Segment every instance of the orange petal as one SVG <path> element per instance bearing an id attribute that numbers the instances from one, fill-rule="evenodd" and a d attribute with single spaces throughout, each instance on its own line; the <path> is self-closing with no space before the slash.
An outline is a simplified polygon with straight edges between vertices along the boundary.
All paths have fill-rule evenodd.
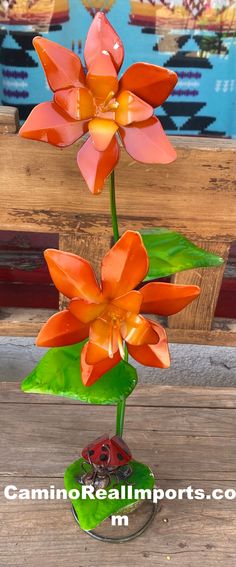
<path id="1" fill-rule="evenodd" d="M 69 146 L 86 133 L 88 129 L 88 123 L 85 121 L 81 121 L 75 120 L 65 113 L 53 102 L 45 102 L 38 105 L 33 109 L 21 128 L 19 132 L 20 136 L 29 139 L 46 142 L 61 147 Z"/>
<path id="2" fill-rule="evenodd" d="M 141 312 L 145 313 L 149 313 L 167 316 L 174 314 L 180 311 L 195 299 L 200 294 L 200 287 L 193 285 L 178 285 L 169 283 L 157 282 L 152 282 L 145 285 L 139 290 L 143 297 L 143 300 L 141 308 Z"/>
<path id="3" fill-rule="evenodd" d="M 64 89 L 57 91 L 54 96 L 54 100 L 56 104 L 60 107 L 68 114 L 73 118 L 77 120 L 86 120 L 92 117 L 94 113 L 94 105 L 93 98 L 91 94 L 87 88 L 82 87 L 76 88 Z"/>
<path id="4" fill-rule="evenodd" d="M 119 159 L 119 153 L 120 155 L 119 146 L 115 136 L 105 152 L 97 152 L 90 137 L 79 151 L 77 157 L 77 163 L 90 191 L 94 194 L 100 193 L 102 189 L 106 179 L 114 169 Z"/>
<path id="5" fill-rule="evenodd" d="M 163 129 L 159 120 L 153 116 L 147 120 L 124 127 L 120 127 L 120 133 L 126 150 L 133 159 L 145 163 L 170 163 L 176 159 L 176 153 L 174 149 L 171 145 Z"/>
<path id="6" fill-rule="evenodd" d="M 49 249 L 44 252 L 44 254 L 50 274 L 55 285 L 60 292 L 69 298 L 78 297 L 92 301 L 99 301 L 101 296 L 101 292 L 94 272 L 90 264 L 84 259 L 72 253 L 69 253 L 54 249 Z"/>
<path id="7" fill-rule="evenodd" d="M 117 298 L 113 299 L 111 305 L 115 305 L 114 306 L 124 310 L 125 311 L 134 313 L 138 314 L 139 313 L 142 301 L 142 295 L 137 291 L 133 290 Z"/>
<path id="8" fill-rule="evenodd" d="M 163 368 L 168 368 L 170 365 L 170 358 L 169 354 L 168 343 L 166 333 L 163 327 L 155 322 L 151 322 L 153 328 L 159 338 L 156 344 L 148 345 L 135 346 L 128 344 L 128 350 L 130 354 L 135 360 L 144 365 L 149 366 Z"/>
<path id="9" fill-rule="evenodd" d="M 125 294 L 135 288 L 145 277 L 147 273 L 149 264 L 146 250 L 143 244 L 142 238 L 138 232 L 130 231 L 126 231 L 115 245 L 108 252 L 103 259 L 101 269 L 102 288 L 105 297 L 112 299 Z"/>
<path id="10" fill-rule="evenodd" d="M 114 327 L 110 321 L 108 322 L 103 319 L 99 318 L 92 322 L 90 326 L 89 340 L 86 357 L 86 362 L 89 364 L 95 364 L 99 362 L 109 356 L 112 358 L 118 349 L 118 331 L 117 327 Z"/>
<path id="11" fill-rule="evenodd" d="M 92 321 L 101 315 L 104 311 L 106 307 L 106 303 L 94 303 L 81 299 L 73 298 L 68 307 L 69 311 L 78 319 L 83 323 L 87 323 Z"/>
<path id="12" fill-rule="evenodd" d="M 98 12 L 95 16 L 88 32 L 84 50 L 84 56 L 87 67 L 89 68 L 95 58 L 97 57 L 98 53 L 101 53 L 106 50 L 110 55 L 118 71 L 122 64 L 124 56 L 124 49 L 121 40 L 114 29 L 109 22 L 104 13 Z"/>
<path id="13" fill-rule="evenodd" d="M 135 63 L 126 70 L 120 81 L 120 90 L 129 90 L 151 105 L 154 108 L 162 104 L 168 97 L 172 91 L 178 80 L 177 74 L 168 69 L 147 63 Z"/>
<path id="14" fill-rule="evenodd" d="M 106 150 L 111 142 L 114 135 L 118 129 L 118 125 L 112 120 L 100 118 L 95 118 L 89 122 L 89 130 L 94 146 L 96 150 L 102 152 Z"/>
<path id="15" fill-rule="evenodd" d="M 119 104 L 119 106 L 115 114 L 115 118 L 117 122 L 121 125 L 125 126 L 133 122 L 137 122 L 145 120 L 149 118 L 153 115 L 153 107 L 148 104 L 144 101 L 131 92 L 126 90 L 127 91 L 122 91 L 116 99 Z"/>
<path id="16" fill-rule="evenodd" d="M 53 92 L 61 89 L 66 89 L 69 87 L 79 87 L 85 84 L 85 73 L 80 58 L 67 48 L 44 37 L 34 37 L 33 42 L 34 47 L 36 50 L 43 67 L 49 85 Z"/>
<path id="17" fill-rule="evenodd" d="M 90 386 L 120 362 L 121 359 L 119 351 L 111 358 L 108 357 L 94 365 L 87 364 L 86 359 L 88 346 L 88 342 L 83 348 L 81 355 L 81 367 L 82 381 L 85 386 Z"/>
<path id="18" fill-rule="evenodd" d="M 86 78 L 86 83 L 88 87 L 92 92 L 101 102 L 105 100 L 110 93 L 116 94 L 118 87 L 118 82 L 117 73 L 110 56 L 107 52 L 102 52 L 94 59 L 89 68 Z"/>
<path id="19" fill-rule="evenodd" d="M 78 87 L 85 84 L 85 75 L 82 64 L 78 56 L 68 49 L 48 39 L 39 36 L 33 39 L 33 44 L 41 61 L 50 88 L 54 91 L 70 87 Z"/>
<path id="20" fill-rule="evenodd" d="M 37 338 L 36 343 L 37 346 L 48 347 L 58 347 L 65 346 L 81 342 L 83 340 L 88 337 L 89 331 L 89 326 L 79 322 L 68 310 L 64 310 L 53 315 L 45 324 L 40 331 Z"/>
<path id="21" fill-rule="evenodd" d="M 157 342 L 157 336 L 151 325 L 149 321 L 143 317 L 137 314 L 129 313 L 126 318 L 121 324 L 121 334 L 124 340 L 128 343 L 132 345 L 152 344 Z"/>

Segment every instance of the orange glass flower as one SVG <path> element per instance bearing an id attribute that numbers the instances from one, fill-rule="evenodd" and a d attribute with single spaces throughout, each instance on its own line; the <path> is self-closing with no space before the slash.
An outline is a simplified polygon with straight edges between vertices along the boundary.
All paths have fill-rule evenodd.
<path id="1" fill-rule="evenodd" d="M 154 108 L 162 104 L 172 91 L 177 81 L 177 75 L 168 69 L 145 63 L 135 63 L 125 72 L 119 82 L 117 74 L 123 62 L 124 52 L 121 40 L 103 13 L 97 13 L 89 30 L 85 45 L 84 54 L 87 70 L 86 74 L 78 56 L 69 50 L 43 37 L 34 38 L 33 43 L 41 61 L 50 87 L 54 94 L 53 102 L 43 102 L 35 107 L 20 130 L 20 135 L 25 138 L 47 142 L 56 146 L 64 147 L 72 144 L 87 132 L 91 135 L 78 152 L 77 163 L 91 193 L 99 193 L 102 189 L 105 180 L 115 167 L 119 159 L 118 133 L 125 148 L 132 158 L 143 163 L 170 163 L 176 158 L 176 154 L 164 132 L 160 122 L 153 114 Z"/>
<path id="2" fill-rule="evenodd" d="M 74 254 L 52 249 L 46 251 L 45 256 L 52 279 L 58 290 L 70 300 L 68 308 L 52 316 L 41 329 L 36 342 L 37 346 L 53 347 L 70 345 L 89 338 L 83 349 L 81 359 L 82 381 L 87 386 L 92 384 L 124 357 L 124 341 L 131 356 L 144 365 L 163 368 L 167 368 L 170 363 L 166 332 L 158 322 L 146 319 L 141 313 L 150 313 L 164 316 L 174 314 L 182 309 L 197 297 L 200 291 L 199 286 L 189 285 L 180 285 L 158 282 L 150 282 L 137 291 L 135 289 L 148 273 L 149 261 L 140 233 L 128 230 L 103 258 L 101 269 L 101 285 L 97 280 L 91 265 L 84 259 Z"/>

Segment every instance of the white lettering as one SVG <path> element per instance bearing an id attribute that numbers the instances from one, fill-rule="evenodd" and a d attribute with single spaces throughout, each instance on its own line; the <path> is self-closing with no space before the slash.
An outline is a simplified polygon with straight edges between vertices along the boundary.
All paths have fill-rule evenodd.
<path id="1" fill-rule="evenodd" d="M 235 489 L 230 489 L 230 488 L 225 490 L 225 498 L 229 500 L 232 500 L 236 498 L 236 493 Z"/>
<path id="2" fill-rule="evenodd" d="M 18 498 L 21 500 L 25 500 L 23 499 L 30 500 L 30 490 L 26 488 L 23 488 L 19 490 L 19 493 Z"/>
<path id="3" fill-rule="evenodd" d="M 176 498 L 177 497 L 177 493 L 175 489 L 167 489 L 165 495 L 168 500 L 171 500 Z"/>
<path id="4" fill-rule="evenodd" d="M 77 489 L 70 489 L 68 493 L 68 497 L 73 500 L 75 500 L 79 498 L 80 496 L 80 491 Z"/>
<path id="5" fill-rule="evenodd" d="M 153 502 L 156 503 L 160 500 L 162 500 L 164 498 L 165 494 L 163 489 L 159 488 L 158 489 L 154 488 L 153 491 Z"/>
<path id="6" fill-rule="evenodd" d="M 89 498 L 93 500 L 95 499 L 94 492 L 95 491 L 94 486 L 90 485 L 82 485 L 82 499 L 86 499 L 87 496 L 89 496 Z"/>
<path id="7" fill-rule="evenodd" d="M 138 500 L 139 499 L 146 499 L 146 498 L 150 500 L 152 499 L 152 490 L 150 489 L 135 489 L 134 492 L 134 498 Z"/>
<path id="8" fill-rule="evenodd" d="M 8 499 L 9 500 L 13 500 L 17 498 L 17 494 L 15 494 L 15 491 L 17 491 L 17 487 L 14 485 L 9 485 L 4 488 L 4 497 Z M 11 495 L 10 491 L 14 491 L 13 495 L 12 493 Z"/>
<path id="9" fill-rule="evenodd" d="M 118 489 L 110 489 L 108 494 L 108 498 L 111 499 L 118 499 L 120 498 L 120 494 Z"/>
<path id="10" fill-rule="evenodd" d="M 112 515 L 111 518 L 111 524 L 112 526 L 116 526 L 116 525 L 120 526 L 125 525 L 123 526 L 128 526 L 129 522 L 128 516 L 126 515 L 121 516 L 117 515 L 117 516 Z"/>
<path id="11" fill-rule="evenodd" d="M 66 500 L 68 495 L 67 496 L 67 492 L 65 488 L 61 488 L 63 489 L 56 489 L 56 500 L 60 500 L 62 498 L 64 500 Z M 51 499 L 51 494 L 50 497 Z"/>
<path id="12" fill-rule="evenodd" d="M 205 498 L 205 494 L 203 489 L 196 489 L 194 495 L 195 493 L 195 499 L 200 500 Z"/>
<path id="13" fill-rule="evenodd" d="M 99 500 L 103 500 L 107 498 L 107 491 L 104 489 L 97 489 L 96 492 L 96 498 L 101 499 Z"/>
<path id="14" fill-rule="evenodd" d="M 31 491 L 31 499 L 34 500 L 36 499 L 41 500 L 43 499 L 48 500 L 49 498 L 49 494 L 47 489 L 32 488 Z"/>

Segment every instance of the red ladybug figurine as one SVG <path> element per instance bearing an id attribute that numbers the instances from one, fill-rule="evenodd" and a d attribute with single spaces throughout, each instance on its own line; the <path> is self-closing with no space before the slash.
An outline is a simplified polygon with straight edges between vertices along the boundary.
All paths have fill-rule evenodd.
<path id="1" fill-rule="evenodd" d="M 132 473 L 132 468 L 126 464 L 131 460 L 132 456 L 128 447 L 121 437 L 116 435 L 111 438 L 107 435 L 103 435 L 83 449 L 82 454 L 85 460 L 83 467 L 86 472 L 79 481 L 85 484 L 92 484 L 97 488 L 106 488 L 111 482 L 111 477 L 114 476 L 118 484 L 121 480 L 125 481 Z M 91 471 L 86 470 L 88 464 L 92 467 Z"/>
<path id="2" fill-rule="evenodd" d="M 97 466 L 114 467 L 118 467 L 127 463 L 128 463 L 131 458 L 131 453 L 128 447 L 121 437 L 117 435 L 113 436 L 110 440 L 107 435 L 103 435 L 83 449 L 82 454 L 86 461 L 93 464 Z"/>

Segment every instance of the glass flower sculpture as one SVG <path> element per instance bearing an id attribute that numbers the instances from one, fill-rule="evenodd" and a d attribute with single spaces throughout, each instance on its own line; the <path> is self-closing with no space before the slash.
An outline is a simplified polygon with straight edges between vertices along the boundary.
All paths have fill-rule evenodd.
<path id="1" fill-rule="evenodd" d="M 87 71 L 84 69 L 79 57 L 71 51 L 43 37 L 35 37 L 33 43 L 43 66 L 49 86 L 54 94 L 52 102 L 41 103 L 33 109 L 20 131 L 22 137 L 45 142 L 61 147 L 69 146 L 88 132 L 89 137 L 77 154 L 77 163 L 91 193 L 100 193 L 106 178 L 114 169 L 119 159 L 120 150 L 117 135 L 118 134 L 126 150 L 133 159 L 145 163 L 171 163 L 176 157 L 176 153 L 165 134 L 159 120 L 154 114 L 154 108 L 162 104 L 170 94 L 177 81 L 177 76 L 173 71 L 146 63 L 136 63 L 127 69 L 119 81 L 117 75 L 124 59 L 124 50 L 121 40 L 103 13 L 97 13 L 89 30 L 85 45 L 84 54 Z"/>
<path id="2" fill-rule="evenodd" d="M 147 275 L 149 264 L 148 256 L 140 234 L 132 231 L 126 231 L 123 235 L 104 257 L 101 266 L 101 286 L 97 281 L 95 274 L 90 264 L 81 257 L 61 251 L 50 249 L 45 252 L 45 256 L 51 276 L 57 289 L 70 299 L 68 308 L 52 316 L 40 331 L 36 344 L 40 346 L 57 347 L 74 344 L 88 338 L 88 342 L 84 345 L 81 355 L 81 375 L 83 384 L 90 386 L 106 372 L 120 362 L 125 356 L 124 343 L 132 357 L 142 364 L 154 367 L 169 368 L 170 362 L 166 332 L 158 322 L 146 319 L 141 313 L 148 313 L 167 316 L 176 313 L 185 307 L 199 295 L 200 287 L 193 285 L 178 285 L 160 282 L 148 283 L 138 290 L 135 289 Z"/>
<path id="3" fill-rule="evenodd" d="M 100 281 L 87 260 L 72 253 L 51 249 L 45 251 L 45 258 L 53 281 L 58 290 L 68 299 L 67 308 L 50 317 L 39 333 L 36 345 L 51 347 L 38 365 L 22 384 L 23 391 L 67 396 L 93 404 L 117 404 L 116 435 L 111 438 L 106 434 L 83 449 L 81 458 L 67 468 L 65 475 L 65 485 L 68 491 L 91 481 L 94 487 L 111 486 L 121 490 L 122 480 L 143 489 L 154 487 L 154 478 L 150 468 L 134 459 L 123 438 L 126 399 L 137 384 L 137 370 L 129 361 L 129 356 L 144 365 L 164 369 L 169 367 L 170 361 L 166 331 L 158 318 L 172 315 L 183 309 L 199 295 L 200 289 L 194 285 L 179 285 L 155 280 L 179 271 L 204 266 L 216 266 L 222 264 L 222 259 L 196 246 L 180 234 L 160 227 L 138 232 L 128 230 L 120 237 L 116 207 L 114 169 L 119 159 L 120 149 L 117 134 L 131 158 L 146 163 L 167 164 L 175 160 L 176 154 L 153 112 L 155 107 L 161 105 L 171 92 L 177 80 L 176 74 L 166 69 L 143 63 L 134 63 L 118 81 L 117 74 L 122 64 L 124 53 L 122 42 L 103 13 L 97 13 L 89 30 L 84 52 L 87 71 L 74 53 L 42 37 L 35 38 L 34 43 L 54 95 L 53 101 L 43 103 L 35 107 L 20 130 L 20 136 L 42 141 L 61 147 L 68 146 L 88 132 L 90 136 L 79 150 L 77 159 L 80 170 L 91 192 L 100 193 L 106 177 L 110 175 L 110 194 L 111 218 L 115 243 L 102 260 Z M 73 500 L 73 506 L 81 527 L 85 530 L 92 530 L 105 519 L 138 499 L 128 500 L 119 493 L 119 500 L 80 500 Z"/>

